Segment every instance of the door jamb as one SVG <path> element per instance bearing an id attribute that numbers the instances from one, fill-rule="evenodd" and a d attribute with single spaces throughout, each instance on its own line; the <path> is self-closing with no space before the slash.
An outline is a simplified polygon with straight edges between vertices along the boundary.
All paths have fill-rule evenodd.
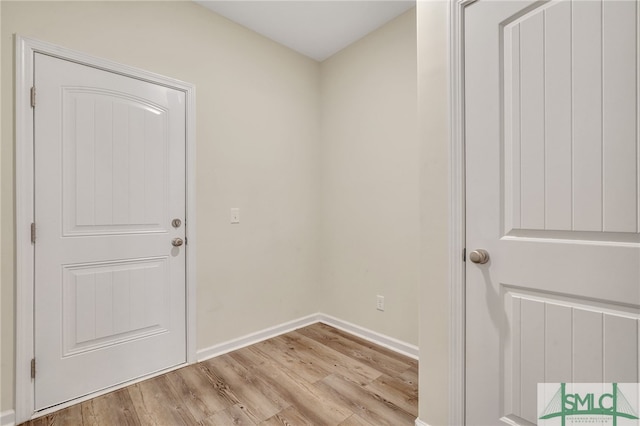
<path id="1" fill-rule="evenodd" d="M 451 0 L 449 18 L 450 88 L 450 141 L 449 146 L 450 180 L 449 192 L 450 202 L 449 232 L 450 244 L 449 260 L 450 268 L 449 282 L 450 310 L 449 332 L 451 361 L 449 368 L 450 385 L 449 394 L 449 424 L 465 424 L 466 368 L 465 354 L 466 338 L 466 284 L 464 252 L 466 247 L 465 174 L 464 94 L 464 18 L 465 8 L 478 0 Z"/>
<path id="2" fill-rule="evenodd" d="M 33 131 L 34 117 L 30 101 L 30 91 L 34 84 L 34 56 L 37 52 L 179 90 L 185 93 L 186 105 L 186 219 L 186 236 L 188 243 L 186 255 L 186 348 L 188 364 L 196 362 L 196 275 L 195 158 L 195 85 L 146 71 L 32 39 L 15 36 L 15 145 L 16 261 L 15 388 L 15 410 L 16 424 L 28 420 L 35 414 L 34 382 L 31 378 L 31 360 L 34 356 L 34 246 L 31 242 L 30 226 L 34 219 L 34 166 Z"/>

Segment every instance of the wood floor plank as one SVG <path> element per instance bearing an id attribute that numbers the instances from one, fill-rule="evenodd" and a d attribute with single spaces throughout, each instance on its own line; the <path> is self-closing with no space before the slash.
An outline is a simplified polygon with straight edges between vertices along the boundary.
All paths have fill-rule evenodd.
<path id="1" fill-rule="evenodd" d="M 338 372 L 344 376 L 361 383 L 368 383 L 379 377 L 382 373 L 374 368 L 363 364 L 344 354 L 326 346 L 300 333 L 294 331 L 278 337 L 277 339 L 283 340 L 289 345 L 297 349 L 297 354 L 305 359 L 309 362 L 319 366 L 326 371 Z"/>
<path id="2" fill-rule="evenodd" d="M 36 426 L 49 426 L 49 425 L 46 421 L 46 417 L 48 416 L 44 416 L 36 419 L 34 419 L 25 423 L 23 423 L 23 425 Z"/>
<path id="3" fill-rule="evenodd" d="M 205 368 L 226 384 L 233 394 L 236 401 L 248 407 L 248 416 L 256 423 L 266 419 L 285 408 L 290 404 L 283 397 L 267 383 L 253 372 L 235 361 L 227 354 L 206 361 L 202 363 L 201 368 Z"/>
<path id="4" fill-rule="evenodd" d="M 309 327 L 312 329 L 319 329 L 324 330 L 334 335 L 368 348 L 373 349 L 378 353 L 382 354 L 390 358 L 395 359 L 403 364 L 407 364 L 411 367 L 417 367 L 418 361 L 385 347 L 380 346 L 365 339 L 328 325 L 321 323 L 316 323 Z"/>
<path id="5" fill-rule="evenodd" d="M 82 424 L 85 425 L 91 424 L 105 426 L 115 425 L 130 426 L 137 426 L 141 424 L 133 407 L 133 403 L 127 389 L 122 389 L 117 391 L 106 394 L 99 398 L 95 398 L 80 404 L 83 419 Z"/>
<path id="6" fill-rule="evenodd" d="M 218 387 L 215 386 L 201 369 L 193 365 L 170 372 L 166 376 L 169 383 L 180 400 L 184 404 L 196 421 L 199 421 L 227 408 L 232 405 L 234 401 L 229 399 L 224 392 L 221 394 Z"/>
<path id="7" fill-rule="evenodd" d="M 311 421 L 307 419 L 301 414 L 298 411 L 294 406 L 290 406 L 268 419 L 261 423 L 260 422 L 260 426 L 289 426 L 312 425 Z"/>
<path id="8" fill-rule="evenodd" d="M 276 362 L 260 353 L 251 346 L 231 353 L 230 356 L 246 367 L 260 372 L 266 381 L 283 396 L 307 419 L 313 424 L 337 424 L 353 414 L 345 405 L 331 399 L 323 390 L 315 388 L 312 384 L 306 382 L 298 376 L 289 371 L 279 368 Z"/>
<path id="9" fill-rule="evenodd" d="M 79 403 L 64 410 L 58 411 L 42 417 L 35 420 L 39 426 L 48 426 L 71 425 L 83 425 L 82 411 Z"/>
<path id="10" fill-rule="evenodd" d="M 255 426 L 256 424 L 251 419 L 247 412 L 245 407 L 241 404 L 236 404 L 209 417 L 199 422 L 199 425 L 207 426 L 235 425 L 240 426 Z"/>
<path id="11" fill-rule="evenodd" d="M 418 363 L 414 360 L 323 324 L 315 324 L 305 328 L 141 382 L 27 422 L 23 426 L 114 426 L 246 425 L 278 425 L 282 426 L 315 425 L 345 426 L 412 425 L 417 415 L 417 397 Z"/>
<path id="12" fill-rule="evenodd" d="M 407 412 L 396 406 L 382 396 L 369 391 L 365 388 L 338 375 L 332 375 L 313 385 L 319 388 L 323 388 L 335 398 L 343 403 L 348 405 L 353 412 L 368 422 L 377 425 L 390 425 L 394 426 L 407 425 L 413 425 L 415 420 L 416 416 Z"/>
<path id="13" fill-rule="evenodd" d="M 366 421 L 356 414 L 354 414 L 338 425 L 339 426 L 375 426 L 370 423 L 366 422 Z"/>
<path id="14" fill-rule="evenodd" d="M 307 351 L 295 344 L 280 336 L 253 345 L 257 349 L 264 353 L 268 353 L 285 368 L 289 369 L 308 382 L 312 383 L 325 377 L 331 373 L 327 370 L 321 367 L 319 363 L 307 356 Z"/>
<path id="15" fill-rule="evenodd" d="M 194 425 L 196 421 L 187 408 L 180 403 L 178 398 L 171 388 L 165 375 L 134 384 L 128 388 L 132 401 L 139 419 L 144 425 L 156 425 L 160 426 L 170 424 L 175 426 L 182 425 Z"/>
<path id="16" fill-rule="evenodd" d="M 409 369 L 402 373 L 396 377 L 404 381 L 405 383 L 413 386 L 417 385 L 418 381 L 418 372 L 419 370 L 417 365 L 410 367 Z"/>
<path id="17" fill-rule="evenodd" d="M 221 376 L 215 369 L 211 369 L 209 364 L 206 362 L 197 363 L 195 367 L 201 370 L 206 376 L 212 384 L 218 395 L 222 400 L 226 401 L 227 406 L 235 405 L 240 402 L 238 398 L 231 389 L 226 380 L 225 377 Z"/>
<path id="18" fill-rule="evenodd" d="M 365 389 L 377 395 L 384 395 L 384 399 L 389 401 L 398 407 L 409 413 L 417 413 L 418 407 L 418 395 L 417 388 L 400 379 L 384 375 L 374 381 L 364 386 Z"/>
<path id="19" fill-rule="evenodd" d="M 394 360 L 393 365 L 398 365 L 398 368 L 402 370 L 404 367 L 399 366 L 416 367 L 419 365 L 417 360 L 387 348 L 379 345 L 360 337 L 323 323 L 317 323 L 302 329 L 303 331 L 307 329 L 312 330 L 318 330 L 327 335 L 350 344 L 352 343 L 361 348 L 365 348 L 386 359 Z"/>
<path id="20" fill-rule="evenodd" d="M 34 419 L 26 423 L 24 423 L 25 425 L 34 426 L 53 426 L 54 424 L 51 419 L 51 415 L 47 415 Z M 56 425 L 60 425 L 65 423 L 56 423 Z"/>
<path id="21" fill-rule="evenodd" d="M 320 323 L 317 323 L 297 331 L 300 333 L 347 356 L 363 364 L 373 368 L 387 375 L 394 376 L 402 373 L 412 366 L 412 363 L 408 357 L 389 356 L 388 354 L 379 351 L 370 344 L 364 344 L 360 343 L 356 340 L 343 338 L 341 334 L 335 329 Z"/>

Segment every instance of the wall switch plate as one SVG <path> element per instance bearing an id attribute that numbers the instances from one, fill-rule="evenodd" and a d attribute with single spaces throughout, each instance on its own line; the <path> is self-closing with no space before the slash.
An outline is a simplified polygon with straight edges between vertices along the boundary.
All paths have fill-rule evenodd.
<path id="1" fill-rule="evenodd" d="M 384 311 L 384 296 L 378 295 L 377 294 L 376 309 L 380 311 Z"/>
<path id="2" fill-rule="evenodd" d="M 239 208 L 231 208 L 230 211 L 230 220 L 231 224 L 236 224 L 240 223 Z"/>

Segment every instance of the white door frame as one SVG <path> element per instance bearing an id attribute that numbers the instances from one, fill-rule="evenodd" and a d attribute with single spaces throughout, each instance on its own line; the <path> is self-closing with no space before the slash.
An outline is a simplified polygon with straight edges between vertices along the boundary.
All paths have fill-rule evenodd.
<path id="1" fill-rule="evenodd" d="M 195 86 L 187 83 L 43 42 L 16 36 L 15 126 L 16 131 L 15 154 L 16 238 L 16 301 L 15 398 L 16 424 L 28 420 L 35 414 L 34 382 L 31 378 L 30 362 L 34 355 L 34 246 L 31 242 L 30 227 L 34 219 L 34 160 L 33 133 L 34 117 L 30 99 L 30 91 L 34 84 L 34 53 L 40 53 L 168 87 L 186 93 L 186 199 L 186 236 L 188 243 L 186 255 L 186 285 L 187 363 L 196 362 L 196 305 L 195 300 L 196 284 L 195 159 Z M 54 407 L 59 409 L 69 403 Z"/>
<path id="2" fill-rule="evenodd" d="M 465 265 L 463 258 L 466 243 L 465 188 L 464 82 L 464 9 L 477 0 L 450 0 L 449 22 L 450 86 L 450 130 L 449 153 L 450 177 L 449 192 L 450 206 L 449 229 L 450 248 L 449 259 L 450 270 L 449 275 L 450 313 L 449 324 L 450 356 L 449 376 L 450 380 L 449 405 L 449 424 L 461 425 L 465 424 L 465 396 L 466 392 L 465 379 L 466 372 L 465 361 L 466 327 L 466 301 L 465 290 L 466 286 Z"/>

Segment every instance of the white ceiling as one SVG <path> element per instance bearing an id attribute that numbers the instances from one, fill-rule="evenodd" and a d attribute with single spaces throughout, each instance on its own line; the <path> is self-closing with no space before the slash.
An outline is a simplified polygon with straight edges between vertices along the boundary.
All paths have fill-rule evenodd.
<path id="1" fill-rule="evenodd" d="M 275 41 L 318 61 L 322 61 L 396 17 L 415 5 L 415 0 L 379 0 L 375 1 L 365 0 L 346 1 L 338 0 L 288 0 L 282 1 L 260 0 L 256 1 L 246 0 L 193 0 L 198 3 L 227 18 Z"/>

